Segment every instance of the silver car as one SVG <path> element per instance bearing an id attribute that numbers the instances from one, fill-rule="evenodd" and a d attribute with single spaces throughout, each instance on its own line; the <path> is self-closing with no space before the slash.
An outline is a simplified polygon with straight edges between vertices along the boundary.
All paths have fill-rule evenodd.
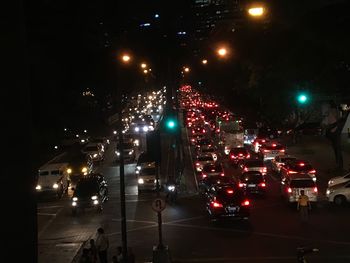
<path id="1" fill-rule="evenodd" d="M 301 190 L 304 190 L 306 196 L 307 195 L 308 196 L 310 203 L 314 203 L 318 201 L 318 189 L 316 183 L 312 178 L 312 177 L 306 174 L 295 174 L 292 176 L 290 176 L 282 178 L 281 183 L 281 192 L 283 197 L 288 201 L 286 202 L 292 203 L 297 202 L 301 192 Z"/>

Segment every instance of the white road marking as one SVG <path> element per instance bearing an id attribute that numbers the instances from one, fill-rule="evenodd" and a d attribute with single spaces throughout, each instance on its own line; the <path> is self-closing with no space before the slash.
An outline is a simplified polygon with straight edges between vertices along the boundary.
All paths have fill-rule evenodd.
<path id="1" fill-rule="evenodd" d="M 189 221 L 202 218 L 205 216 L 198 216 L 196 217 L 187 218 L 176 220 L 171 221 L 167 222 L 162 223 L 164 224 L 170 224 L 182 222 Z"/>
<path id="2" fill-rule="evenodd" d="M 54 220 L 57 216 L 63 209 L 63 208 L 64 207 L 60 208 L 54 216 L 51 216 L 53 217 L 49 220 L 48 221 L 41 230 L 41 231 L 38 232 L 38 238 L 42 237 L 41 236 L 46 230 Z"/>
<path id="3" fill-rule="evenodd" d="M 44 207 L 39 207 L 36 209 L 46 209 L 57 208 L 61 208 L 64 206 L 42 206 Z"/>
<path id="4" fill-rule="evenodd" d="M 130 222 L 141 223 L 156 224 L 158 222 L 153 221 L 139 220 L 126 220 L 126 222 Z M 120 219 L 112 219 L 112 221 L 116 221 L 118 222 L 122 220 Z"/>
<path id="5" fill-rule="evenodd" d="M 317 242 L 330 243 L 339 245 L 343 245 L 350 246 L 350 242 L 332 240 L 312 239 L 299 236 L 283 235 L 270 233 L 260 232 L 254 232 L 241 230 L 229 229 L 224 229 L 212 227 L 208 227 L 195 225 L 191 225 L 179 224 L 169 223 L 166 225 L 175 226 L 189 228 L 199 229 L 206 230 L 223 231 L 227 232 L 248 233 L 252 235 L 256 235 L 261 236 L 276 238 L 294 240 L 299 240 L 311 242 Z"/>
<path id="6" fill-rule="evenodd" d="M 190 157 L 191 165 L 191 168 L 193 164 L 193 159 L 190 147 L 190 142 L 188 134 L 188 130 L 185 126 L 187 140 L 188 142 L 188 146 L 187 146 Z M 196 189 L 198 192 L 198 183 L 196 174 L 193 168 L 192 168 L 194 177 L 196 184 Z"/>

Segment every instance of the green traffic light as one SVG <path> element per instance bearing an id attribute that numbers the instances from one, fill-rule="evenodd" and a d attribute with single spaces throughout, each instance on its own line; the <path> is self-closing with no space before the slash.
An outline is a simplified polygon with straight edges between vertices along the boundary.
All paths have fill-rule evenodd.
<path id="1" fill-rule="evenodd" d="M 171 120 L 167 122 L 167 127 L 170 128 L 174 128 L 175 126 L 175 122 Z"/>
<path id="2" fill-rule="evenodd" d="M 307 95 L 303 94 L 299 94 L 301 95 L 298 95 L 297 100 L 299 103 L 304 104 L 308 101 L 308 99 Z"/>

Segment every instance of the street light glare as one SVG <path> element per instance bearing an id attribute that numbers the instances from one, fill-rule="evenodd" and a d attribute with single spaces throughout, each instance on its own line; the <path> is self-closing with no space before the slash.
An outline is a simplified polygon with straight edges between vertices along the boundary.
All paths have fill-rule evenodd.
<path id="1" fill-rule="evenodd" d="M 250 15 L 254 17 L 259 17 L 263 15 L 265 11 L 266 10 L 262 7 L 251 7 L 253 8 L 249 8 L 248 11 L 249 15 Z"/>
<path id="2" fill-rule="evenodd" d="M 189 72 L 191 70 L 187 67 L 185 67 L 184 70 L 185 72 Z"/>
<path id="3" fill-rule="evenodd" d="M 146 75 L 148 72 L 148 70 L 146 69 L 143 71 Z"/>
<path id="4" fill-rule="evenodd" d="M 126 54 L 122 56 L 123 63 L 124 62 L 129 62 L 131 58 L 129 55 Z"/>
<path id="5" fill-rule="evenodd" d="M 203 59 L 202 62 L 202 64 L 207 64 L 209 62 L 205 59 Z"/>
<path id="6" fill-rule="evenodd" d="M 147 67 L 147 64 L 145 63 L 141 63 L 141 68 L 143 68 L 143 69 Z"/>
<path id="7" fill-rule="evenodd" d="M 227 50 L 225 48 L 222 48 L 218 49 L 217 53 L 218 51 L 218 55 L 223 56 L 225 56 L 227 54 Z"/>

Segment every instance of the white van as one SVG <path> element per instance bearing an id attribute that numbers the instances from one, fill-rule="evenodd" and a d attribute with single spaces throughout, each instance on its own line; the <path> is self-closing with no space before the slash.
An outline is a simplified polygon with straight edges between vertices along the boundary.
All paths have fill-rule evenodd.
<path id="1" fill-rule="evenodd" d="M 54 163 L 50 164 L 46 164 L 39 168 L 38 175 L 38 179 L 36 187 L 36 193 L 43 193 L 54 194 L 60 197 L 68 190 L 69 182 L 68 163 Z"/>

